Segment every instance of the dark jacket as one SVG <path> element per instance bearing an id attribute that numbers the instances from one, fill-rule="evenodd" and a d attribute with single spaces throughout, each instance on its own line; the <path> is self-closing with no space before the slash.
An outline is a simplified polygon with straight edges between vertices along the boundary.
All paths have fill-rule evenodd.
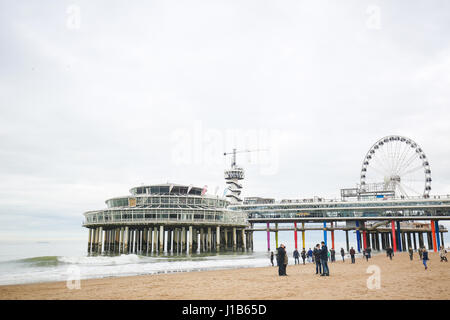
<path id="1" fill-rule="evenodd" d="M 277 248 L 277 261 L 279 265 L 285 264 L 284 263 L 284 259 L 285 261 L 284 256 L 286 255 L 286 251 L 281 247 Z"/>
<path id="2" fill-rule="evenodd" d="M 295 250 L 293 253 L 293 257 L 296 258 L 300 257 L 299 256 L 299 254 L 298 250 Z"/>
<path id="3" fill-rule="evenodd" d="M 302 250 L 301 255 L 302 259 L 305 259 L 306 257 L 306 251 L 304 250 Z"/>
<path id="4" fill-rule="evenodd" d="M 320 252 L 322 252 L 318 249 L 314 248 L 313 254 L 316 262 L 320 262 Z"/>
<path id="5" fill-rule="evenodd" d="M 340 252 L 342 257 L 343 255 L 344 257 L 345 253 L 344 248 L 343 250 L 342 248 Z"/>
<path id="6" fill-rule="evenodd" d="M 350 249 L 349 253 L 351 254 L 349 255 L 355 255 L 356 252 L 355 249 Z"/>
<path id="7" fill-rule="evenodd" d="M 324 245 L 320 250 L 320 259 L 324 260 L 328 260 L 328 249 L 326 245 Z"/>
<path id="8" fill-rule="evenodd" d="M 429 260 L 428 257 L 428 252 L 423 252 L 422 255 L 422 259 L 425 260 Z"/>

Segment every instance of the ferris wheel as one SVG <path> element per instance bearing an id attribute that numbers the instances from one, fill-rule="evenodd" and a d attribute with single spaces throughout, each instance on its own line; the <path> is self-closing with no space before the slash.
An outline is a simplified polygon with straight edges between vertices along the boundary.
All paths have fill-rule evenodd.
<path id="1" fill-rule="evenodd" d="M 383 138 L 377 141 L 368 151 L 364 159 L 361 171 L 360 184 L 361 191 L 369 191 L 371 185 L 381 185 L 386 190 L 390 190 L 394 192 L 396 196 L 404 197 L 421 196 L 428 199 L 431 188 L 431 171 L 429 162 L 421 147 L 411 139 L 402 136 L 392 135 Z"/>

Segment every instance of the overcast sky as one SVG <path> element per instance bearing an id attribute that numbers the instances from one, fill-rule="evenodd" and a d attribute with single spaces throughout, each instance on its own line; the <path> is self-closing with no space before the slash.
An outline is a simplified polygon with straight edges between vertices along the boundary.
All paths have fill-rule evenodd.
<path id="1" fill-rule="evenodd" d="M 286 198 L 317 196 L 337 198 L 341 187 L 353 187 L 358 183 L 363 158 L 373 143 L 386 135 L 397 134 L 409 137 L 419 143 L 429 158 L 433 176 L 432 194 L 450 194 L 450 3 L 446 1 L 297 1 L 228 1 L 0 1 L 0 239 L 84 238 L 88 233 L 81 226 L 84 211 L 104 208 L 106 199 L 127 194 L 130 188 L 137 185 L 170 182 L 208 187 L 210 193 L 223 194 L 223 170 L 231 164 L 222 154 L 235 148 L 268 150 L 238 156 L 238 163 L 246 169 L 243 196 Z"/>

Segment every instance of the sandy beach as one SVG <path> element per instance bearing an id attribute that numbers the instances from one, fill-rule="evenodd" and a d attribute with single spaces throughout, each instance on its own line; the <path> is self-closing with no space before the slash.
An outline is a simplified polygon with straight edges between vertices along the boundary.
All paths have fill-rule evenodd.
<path id="1" fill-rule="evenodd" d="M 440 262 L 437 253 L 430 253 L 429 269 L 425 271 L 422 262 L 418 260 L 418 255 L 414 253 L 414 260 L 410 261 L 407 253 L 397 253 L 391 262 L 384 254 L 375 256 L 367 262 L 359 258 L 353 266 L 349 260 L 330 263 L 330 277 L 321 277 L 315 274 L 315 266 L 311 264 L 301 265 L 288 264 L 287 277 L 278 277 L 277 267 L 265 267 L 151 275 L 127 277 L 81 280 L 81 288 L 69 290 L 64 282 L 0 286 L 0 299 L 165 299 L 221 300 L 310 299 L 450 299 L 450 263 Z M 378 266 L 380 271 L 381 289 L 367 289 L 367 279 L 373 275 L 367 272 L 367 268 L 372 265 Z"/>

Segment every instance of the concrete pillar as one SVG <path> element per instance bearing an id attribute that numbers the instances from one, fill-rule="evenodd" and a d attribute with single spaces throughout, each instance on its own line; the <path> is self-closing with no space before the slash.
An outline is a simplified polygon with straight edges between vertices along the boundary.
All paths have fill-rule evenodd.
<path id="1" fill-rule="evenodd" d="M 172 239 L 173 229 L 168 229 L 167 232 L 167 238 L 166 249 L 169 254 L 172 250 Z"/>
<path id="2" fill-rule="evenodd" d="M 191 226 L 189 226 L 189 253 L 191 254 L 193 250 L 193 227 Z"/>
<path id="3" fill-rule="evenodd" d="M 159 252 L 162 253 L 164 252 L 164 227 L 165 226 L 161 225 L 159 231 Z"/>
<path id="4" fill-rule="evenodd" d="M 361 252 L 361 236 L 359 228 L 359 221 L 354 222 L 356 223 L 356 232 L 357 248 L 358 252 Z"/>
<path id="5" fill-rule="evenodd" d="M 441 232 L 441 245 L 444 249 L 445 248 L 444 239 L 444 234 L 445 233 Z"/>
<path id="6" fill-rule="evenodd" d="M 217 226 L 216 229 L 216 250 L 219 251 L 220 251 L 220 226 Z"/>
<path id="7" fill-rule="evenodd" d="M 122 241 L 123 241 L 123 248 L 122 252 L 125 254 L 129 253 L 128 252 L 128 242 L 129 228 L 127 225 L 124 229 L 124 233 Z"/>
<path id="8" fill-rule="evenodd" d="M 148 230 L 148 242 L 147 246 L 148 248 L 147 252 L 150 253 L 152 252 L 152 244 L 153 234 L 152 230 L 153 231 L 152 227 L 149 227 Z"/>
<path id="9" fill-rule="evenodd" d="M 223 228 L 224 240 L 224 247 L 226 251 L 228 248 L 228 230 L 227 228 Z"/>
<path id="10" fill-rule="evenodd" d="M 427 239 L 429 250 L 433 250 L 433 245 L 432 232 L 427 232 Z"/>
<path id="11" fill-rule="evenodd" d="M 154 226 L 153 233 L 153 253 L 156 253 L 158 249 L 158 230 L 157 226 Z"/>
<path id="12" fill-rule="evenodd" d="M 419 244 L 419 246 L 420 248 L 424 247 L 423 232 L 418 232 Z"/>
<path id="13" fill-rule="evenodd" d="M 244 227 L 241 231 L 242 244 L 241 245 L 243 250 L 246 250 L 247 249 L 246 244 L 245 230 Z"/>
<path id="14" fill-rule="evenodd" d="M 408 251 L 411 247 L 412 249 L 411 235 L 410 231 L 409 233 L 408 231 L 406 235 L 407 239 L 407 241 Z"/>
<path id="15" fill-rule="evenodd" d="M 208 251 L 211 251 L 212 247 L 212 242 L 211 227 L 208 227 L 207 231 L 208 233 L 207 248 Z"/>
<path id="16" fill-rule="evenodd" d="M 91 251 L 92 234 L 92 228 L 89 228 L 88 231 L 88 253 L 92 252 Z"/>
<path id="17" fill-rule="evenodd" d="M 417 251 L 417 245 L 416 238 L 416 234 L 414 231 L 412 234 L 413 237 L 414 249 L 415 250 Z"/>
<path id="18" fill-rule="evenodd" d="M 186 227 L 182 227 L 182 229 L 181 234 L 182 232 L 181 239 L 182 247 L 182 251 L 185 252 L 187 247 L 186 244 Z"/>
<path id="19" fill-rule="evenodd" d="M 269 252 L 270 250 L 270 225 L 271 224 L 267 223 L 267 246 Z"/>
<path id="20" fill-rule="evenodd" d="M 100 254 L 102 253 L 103 239 L 103 228 L 101 227 L 99 227 L 99 236 L 98 249 L 98 253 Z"/>
<path id="21" fill-rule="evenodd" d="M 233 227 L 232 231 L 233 235 L 232 234 L 233 242 L 233 250 L 236 251 L 237 247 L 237 242 L 236 227 Z"/>

